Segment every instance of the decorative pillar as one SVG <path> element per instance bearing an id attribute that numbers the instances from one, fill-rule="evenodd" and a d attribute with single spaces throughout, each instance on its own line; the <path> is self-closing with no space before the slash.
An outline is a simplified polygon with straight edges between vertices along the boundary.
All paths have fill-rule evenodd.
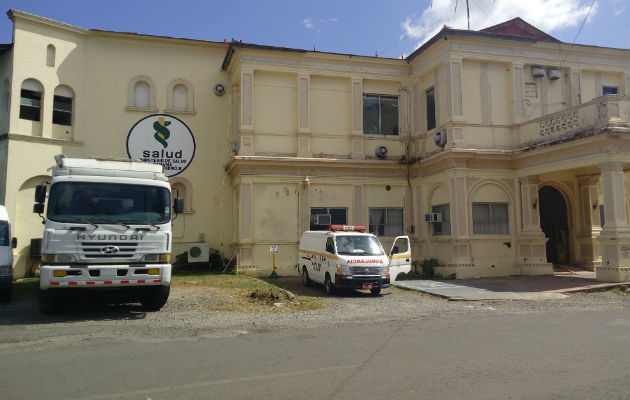
<path id="1" fill-rule="evenodd" d="M 515 266 L 521 275 L 553 275 L 553 265 L 547 262 L 546 253 L 546 244 L 547 240 L 540 226 L 538 187 L 538 178 L 534 176 L 519 177 L 520 191 L 520 204 L 522 219 L 522 226 L 517 239 L 518 246 L 517 253 L 517 260 Z"/>
<path id="2" fill-rule="evenodd" d="M 298 133 L 297 137 L 298 143 L 297 150 L 297 157 L 312 157 L 312 151 L 311 142 L 312 140 L 310 122 L 310 74 L 299 73 L 298 78 Z"/>
<path id="3" fill-rule="evenodd" d="M 252 197 L 253 183 L 241 183 L 240 188 L 240 210 L 239 249 L 239 255 L 238 260 L 239 264 L 239 268 L 253 268 L 254 264 L 252 242 L 252 226 L 251 222 L 252 218 Z"/>
<path id="4" fill-rule="evenodd" d="M 580 71 L 572 69 L 570 71 L 571 80 L 572 102 L 571 106 L 575 107 L 581 103 L 581 94 Z"/>
<path id="5" fill-rule="evenodd" d="M 446 275 L 450 274 L 453 268 L 458 278 L 465 278 L 473 275 L 471 270 L 474 266 L 469 233 L 469 217 L 468 212 L 469 206 L 469 202 L 467 186 L 467 176 L 468 172 L 463 161 L 459 161 L 452 167 L 450 178 L 450 212 L 451 234 L 451 259 L 449 264 L 447 264 Z"/>
<path id="6" fill-rule="evenodd" d="M 600 246 L 598 238 L 601 232 L 601 223 L 600 219 L 598 187 L 599 181 L 599 176 L 578 176 L 580 208 L 579 212 L 581 223 L 578 239 L 578 250 L 577 259 L 579 264 L 594 271 L 597 266 L 601 265 L 601 257 Z"/>
<path id="7" fill-rule="evenodd" d="M 625 282 L 630 281 L 630 227 L 627 222 L 626 218 L 625 195 L 625 187 L 623 175 L 624 162 L 608 162 L 599 165 L 601 172 L 601 182 L 604 206 L 604 225 L 599 238 L 602 256 L 602 265 L 596 268 L 596 279 L 600 281 L 615 282 Z"/>
<path id="8" fill-rule="evenodd" d="M 524 110 L 523 101 L 524 97 L 523 88 L 523 64 L 512 64 L 513 79 L 514 117 L 516 124 L 523 122 L 524 116 Z"/>
<path id="9" fill-rule="evenodd" d="M 240 93 L 241 107 L 240 124 L 239 128 L 240 132 L 240 144 L 239 155 L 255 155 L 253 132 L 254 130 L 254 107 L 253 102 L 254 80 L 254 70 L 242 70 L 241 75 Z"/>
<path id="10" fill-rule="evenodd" d="M 363 104 L 362 102 L 363 98 L 362 79 L 353 79 L 351 84 L 352 86 L 352 125 L 351 129 L 352 151 L 352 159 L 364 159 L 365 157 L 363 142 Z"/>

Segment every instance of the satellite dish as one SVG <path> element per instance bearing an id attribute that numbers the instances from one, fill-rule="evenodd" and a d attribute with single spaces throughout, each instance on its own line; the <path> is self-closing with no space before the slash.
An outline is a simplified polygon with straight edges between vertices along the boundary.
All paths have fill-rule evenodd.
<path id="1" fill-rule="evenodd" d="M 387 147 L 380 145 L 382 146 L 377 146 L 375 150 L 375 155 L 379 158 L 385 158 L 387 154 L 388 150 Z"/>

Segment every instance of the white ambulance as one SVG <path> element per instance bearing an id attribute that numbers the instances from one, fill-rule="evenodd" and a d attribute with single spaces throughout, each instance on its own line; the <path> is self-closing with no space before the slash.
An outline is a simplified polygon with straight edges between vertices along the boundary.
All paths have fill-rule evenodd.
<path id="1" fill-rule="evenodd" d="M 11 238 L 11 227 L 7 210 L 4 206 L 0 205 L 0 301 L 10 301 L 12 292 L 13 270 L 13 250 L 17 245 L 17 238 Z"/>
<path id="2" fill-rule="evenodd" d="M 327 294 L 331 294 L 337 288 L 368 290 L 374 295 L 378 295 L 382 288 L 390 287 L 390 277 L 392 282 L 400 272 L 409 273 L 411 266 L 411 255 L 408 236 L 397 237 L 388 256 L 384 251 L 381 244 L 376 236 L 365 232 L 365 226 L 331 225 L 329 231 L 305 231 L 300 240 L 298 259 L 298 270 L 301 275 L 303 283 L 306 287 L 313 282 L 322 283 Z"/>

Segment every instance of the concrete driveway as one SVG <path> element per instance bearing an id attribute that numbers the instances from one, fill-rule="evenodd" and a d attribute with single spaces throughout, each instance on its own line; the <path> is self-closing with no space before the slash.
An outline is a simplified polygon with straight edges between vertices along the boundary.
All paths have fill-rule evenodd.
<path id="1" fill-rule="evenodd" d="M 607 290 L 616 287 L 624 287 L 629 283 L 606 283 L 595 280 L 595 273 L 591 271 L 569 270 L 562 272 L 558 272 L 551 276 L 518 276 L 496 277 L 453 280 L 406 280 L 393 282 L 395 286 L 412 290 L 416 290 L 452 300 L 540 300 L 564 298 L 570 293 L 590 291 Z"/>

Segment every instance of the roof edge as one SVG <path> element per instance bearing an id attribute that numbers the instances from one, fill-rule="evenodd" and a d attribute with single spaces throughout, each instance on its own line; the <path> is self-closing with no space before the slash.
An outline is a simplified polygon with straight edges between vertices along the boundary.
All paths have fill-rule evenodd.
<path id="1" fill-rule="evenodd" d="M 15 23 L 16 19 L 21 19 L 50 26 L 55 28 L 67 30 L 83 35 L 88 34 L 89 30 L 69 24 L 61 22 L 51 19 L 39 16 L 22 11 L 14 9 L 10 9 L 7 13 L 8 17 Z"/>

